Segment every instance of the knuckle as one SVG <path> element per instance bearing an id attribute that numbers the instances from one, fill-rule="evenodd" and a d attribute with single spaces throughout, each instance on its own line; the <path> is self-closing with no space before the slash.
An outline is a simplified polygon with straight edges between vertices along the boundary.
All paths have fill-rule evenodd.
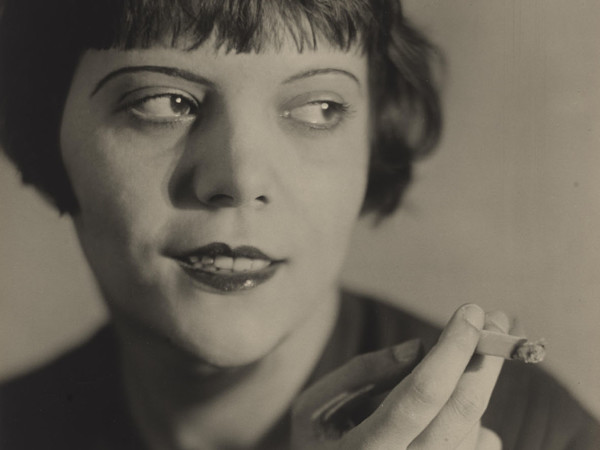
<path id="1" fill-rule="evenodd" d="M 479 419 L 486 409 L 488 404 L 488 398 L 482 395 L 478 395 L 475 393 L 472 392 L 468 393 L 459 393 L 451 398 L 450 404 L 456 414 L 463 419 L 474 420 Z"/>
<path id="2" fill-rule="evenodd" d="M 387 408 L 381 408 L 377 411 L 377 415 L 370 418 L 372 422 L 376 421 L 378 429 L 392 429 L 398 421 L 403 419 L 403 407 L 400 405 L 394 405 Z"/>
<path id="3" fill-rule="evenodd" d="M 444 402 L 443 394 L 439 388 L 439 384 L 434 381 L 436 380 L 431 380 L 427 377 L 417 374 L 412 374 L 415 376 L 411 376 L 411 381 L 409 394 L 416 403 L 427 406 L 438 405 Z"/>
<path id="4" fill-rule="evenodd" d="M 469 353 L 473 353 L 477 342 L 478 336 L 473 329 L 469 331 L 463 335 L 455 337 L 450 343 L 451 349 L 458 354 Z"/>

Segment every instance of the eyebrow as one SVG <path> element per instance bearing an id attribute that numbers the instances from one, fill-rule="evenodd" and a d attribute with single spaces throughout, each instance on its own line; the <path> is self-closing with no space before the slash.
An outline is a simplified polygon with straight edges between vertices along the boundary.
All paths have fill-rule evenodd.
<path id="1" fill-rule="evenodd" d="M 214 83 L 206 78 L 192 72 L 172 67 L 162 66 L 145 65 L 143 66 L 130 66 L 121 68 L 111 72 L 98 81 L 90 95 L 92 97 L 108 82 L 114 78 L 125 74 L 145 71 L 159 73 L 180 78 L 198 84 L 202 84 L 214 87 Z M 342 69 L 330 68 L 323 68 L 311 70 L 294 75 L 284 80 L 283 84 L 287 84 L 298 80 L 320 75 L 335 73 L 343 75 L 348 77 L 354 81 L 360 86 L 361 84 L 358 78 L 352 73 Z"/>
<path id="2" fill-rule="evenodd" d="M 290 83 L 302 79 L 308 78 L 313 76 L 333 73 L 336 74 L 340 74 L 348 77 L 354 81 L 360 86 L 362 86 L 358 78 L 352 73 L 342 69 L 330 68 L 323 68 L 321 69 L 317 69 L 311 70 L 294 75 L 284 80 L 283 84 Z"/>
<path id="3" fill-rule="evenodd" d="M 179 78 L 198 84 L 202 84 L 214 87 L 214 83 L 206 78 L 194 73 L 184 70 L 172 67 L 160 66 L 145 65 L 143 66 L 132 66 L 124 67 L 109 73 L 98 82 L 89 97 L 92 97 L 108 82 L 112 79 L 127 73 L 144 72 L 152 72 L 164 74 L 170 76 Z"/>

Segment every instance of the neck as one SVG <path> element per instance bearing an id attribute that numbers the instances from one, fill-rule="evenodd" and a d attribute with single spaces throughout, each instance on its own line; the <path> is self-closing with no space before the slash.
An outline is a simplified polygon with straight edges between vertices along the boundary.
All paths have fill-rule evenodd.
<path id="1" fill-rule="evenodd" d="M 235 449 L 268 448 L 264 441 L 268 434 L 287 412 L 315 367 L 334 328 L 339 308 L 336 292 L 316 310 L 262 359 L 241 367 L 222 369 L 200 364 L 193 358 L 182 358 L 176 349 L 169 348 L 116 322 L 121 341 L 125 386 L 132 413 L 142 435 L 152 449 Z"/>

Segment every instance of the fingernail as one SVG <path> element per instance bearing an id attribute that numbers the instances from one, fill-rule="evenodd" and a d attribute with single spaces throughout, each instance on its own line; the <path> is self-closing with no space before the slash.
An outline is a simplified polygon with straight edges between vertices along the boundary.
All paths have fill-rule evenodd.
<path id="1" fill-rule="evenodd" d="M 422 347 L 420 339 L 413 339 L 411 340 L 392 347 L 392 352 L 393 356 L 398 363 L 402 363 L 407 364 L 411 363 L 418 359 Z"/>
<path id="2" fill-rule="evenodd" d="M 468 304 L 463 306 L 462 313 L 464 319 L 470 324 L 477 329 L 480 330 L 483 328 L 485 321 L 485 314 L 483 310 L 478 306 L 474 304 Z"/>

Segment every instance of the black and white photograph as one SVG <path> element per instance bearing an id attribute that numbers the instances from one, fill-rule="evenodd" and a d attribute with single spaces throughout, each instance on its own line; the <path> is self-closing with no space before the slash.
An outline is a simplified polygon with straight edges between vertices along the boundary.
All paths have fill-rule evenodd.
<path id="1" fill-rule="evenodd" d="M 0 450 L 598 450 L 600 443 L 600 1 L 349 0 L 0 0 Z"/>

